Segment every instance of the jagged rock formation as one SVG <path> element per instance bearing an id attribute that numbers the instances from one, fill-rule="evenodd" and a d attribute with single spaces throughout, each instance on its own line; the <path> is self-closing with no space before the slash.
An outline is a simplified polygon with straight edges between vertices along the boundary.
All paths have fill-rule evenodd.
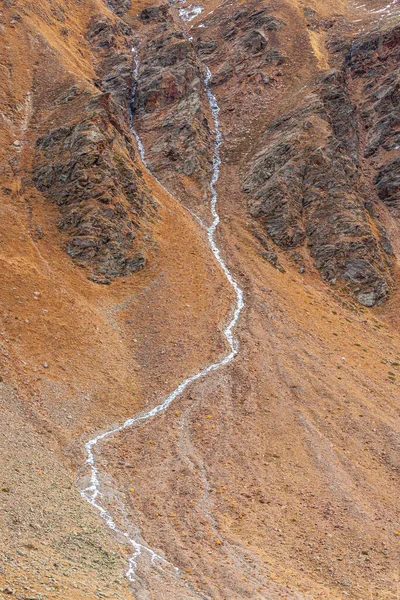
<path id="1" fill-rule="evenodd" d="M 386 204 L 396 217 L 400 217 L 400 165 L 399 158 L 395 156 L 400 148 L 400 66 L 400 26 L 381 34 L 376 33 L 361 38 L 355 41 L 348 57 L 348 66 L 352 83 L 355 88 L 354 94 L 358 94 L 360 123 L 364 134 L 364 139 L 362 149 L 364 158 L 369 159 L 371 164 L 377 172 L 374 181 L 380 199 Z"/>
<path id="2" fill-rule="evenodd" d="M 131 8 L 132 3 L 131 0 L 107 0 L 108 4 L 108 5 L 112 11 L 116 14 L 121 17 L 125 15 L 127 11 Z"/>
<path id="3" fill-rule="evenodd" d="M 119 117 L 123 122 L 127 122 L 128 107 L 130 102 L 134 83 L 134 74 L 132 48 L 135 42 L 134 32 L 124 21 L 103 16 L 93 16 L 89 22 L 86 37 L 95 52 L 95 66 L 99 78 L 95 83 L 102 91 L 110 93 L 117 106 L 115 108 L 119 113 Z"/>
<path id="4" fill-rule="evenodd" d="M 200 55 L 206 60 L 219 65 L 213 71 L 212 85 L 219 86 L 234 81 L 231 92 L 235 95 L 230 98 L 230 103 L 236 100 L 240 102 L 239 95 L 235 93 L 235 88 L 251 79 L 265 86 L 271 85 L 276 79 L 277 67 L 284 64 L 287 58 L 280 48 L 280 32 L 286 27 L 286 23 L 275 15 L 270 7 L 261 6 L 254 2 L 248 6 L 241 7 L 232 15 L 228 13 L 222 16 L 210 15 L 205 21 L 206 28 L 203 33 L 200 28 L 196 30 L 196 47 Z"/>
<path id="5" fill-rule="evenodd" d="M 392 284 L 391 269 L 393 252 L 388 236 L 375 208 L 379 195 L 394 211 L 397 206 L 399 190 L 398 159 L 391 161 L 392 152 L 398 145 L 399 102 L 398 97 L 399 32 L 398 27 L 389 33 L 358 40 L 342 58 L 343 66 L 327 74 L 303 104 L 270 124 L 263 134 L 262 148 L 250 161 L 244 174 L 244 191 L 249 195 L 249 206 L 252 216 L 261 221 L 272 240 L 281 248 L 298 249 L 305 246 L 324 279 L 333 285 L 340 284 L 354 293 L 360 303 L 370 307 L 386 299 Z M 367 173 L 365 159 L 375 155 L 379 150 L 380 164 L 374 169 L 378 172 L 374 177 Z M 361 86 L 359 100 L 354 86 Z M 374 181 L 376 188 L 375 194 L 372 185 Z"/>
<path id="6" fill-rule="evenodd" d="M 145 142 L 147 150 L 146 157 L 151 169 L 168 187 L 172 191 L 184 193 L 187 182 L 193 182 L 195 193 L 200 201 L 206 199 L 209 178 L 211 172 L 212 142 L 212 123 L 203 82 L 204 69 L 197 57 L 192 44 L 185 36 L 181 24 L 174 19 L 168 6 L 162 6 L 143 10 L 139 15 L 139 22 L 144 26 L 141 38 L 139 80 L 134 104 L 132 108 L 134 123 Z M 167 178 L 171 171 L 175 174 L 171 178 Z"/>
<path id="7" fill-rule="evenodd" d="M 218 64 L 217 68 L 212 67 L 212 86 L 227 84 L 234 78 L 235 82 L 229 104 L 241 101 L 237 83 L 246 81 L 250 73 L 256 72 L 255 79 L 267 87 L 275 80 L 274 75 L 278 66 L 284 64 L 286 58 L 279 48 L 278 37 L 281 30 L 285 28 L 285 23 L 266 8 L 260 9 L 254 6 L 236 11 L 233 19 L 227 13 L 226 18 L 210 16 L 205 20 L 206 30 L 196 28 L 192 44 L 182 31 L 182 25 L 174 9 L 165 5 L 143 9 L 135 22 L 142 30 L 140 53 L 139 83 L 133 110 L 135 126 L 146 143 L 148 164 L 169 189 L 187 200 L 190 206 L 194 195 L 198 203 L 205 203 L 210 172 L 210 148 L 213 137 L 207 99 L 202 81 L 203 68 L 200 59 L 211 65 Z M 210 38 L 208 24 L 215 38 Z"/>
<path id="8" fill-rule="evenodd" d="M 34 178 L 37 188 L 60 207 L 61 216 L 57 228 L 67 236 L 66 250 L 73 259 L 90 268 L 92 280 L 107 284 L 110 278 L 129 274 L 142 268 L 145 263 L 145 237 L 149 232 L 146 225 L 155 213 L 156 205 L 136 163 L 138 156 L 129 127 L 129 105 L 133 87 L 132 31 L 123 21 L 102 17 L 93 17 L 89 23 L 87 38 L 95 51 L 98 79 L 95 83 L 102 91 L 97 93 L 77 85 L 62 90 L 50 109 L 45 122 L 40 128 L 47 131 L 37 139 Z"/>
<path id="9" fill-rule="evenodd" d="M 37 158 L 34 178 L 38 189 L 60 207 L 61 217 L 58 223 L 59 230 L 67 233 L 69 239 L 66 245 L 67 252 L 71 257 L 84 264 L 88 264 L 94 275 L 104 276 L 108 278 L 126 275 L 143 267 L 146 258 L 138 245 L 141 221 L 146 214 L 148 218 L 154 210 L 154 202 L 141 177 L 141 173 L 132 160 L 136 152 L 127 129 L 123 130 L 115 117 L 118 112 L 109 96 L 103 94 L 88 98 L 86 93 L 73 88 L 60 102 L 56 110 L 62 125 L 52 130 L 37 140 Z M 82 119 L 79 115 L 87 113 L 87 117 Z"/>

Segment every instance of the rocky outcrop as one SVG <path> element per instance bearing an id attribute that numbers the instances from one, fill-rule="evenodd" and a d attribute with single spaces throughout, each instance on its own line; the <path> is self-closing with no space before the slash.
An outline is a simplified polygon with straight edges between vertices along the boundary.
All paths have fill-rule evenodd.
<path id="1" fill-rule="evenodd" d="M 138 85 L 132 110 L 134 125 L 145 142 L 147 162 L 153 172 L 166 184 L 169 174 L 174 173 L 174 177 L 168 183 L 169 189 L 176 193 L 180 182 L 191 181 L 196 184 L 200 198 L 206 197 L 211 170 L 211 162 L 213 147 L 212 122 L 207 98 L 203 83 L 204 68 L 199 61 L 193 45 L 185 36 L 180 22 L 175 22 L 167 5 L 144 9 L 139 16 L 139 20 L 143 27 L 141 39 Z"/>
<path id="2" fill-rule="evenodd" d="M 96 84 L 102 91 L 111 93 L 117 107 L 121 107 L 120 117 L 128 121 L 128 110 L 134 82 L 134 69 L 132 53 L 132 47 L 135 42 L 133 31 L 126 23 L 119 19 L 114 20 L 104 16 L 91 18 L 86 37 L 95 51 L 96 61 L 95 65 L 98 77 Z"/>
<path id="3" fill-rule="evenodd" d="M 377 171 L 374 181 L 379 196 L 385 203 L 396 217 L 400 217 L 400 162 L 398 155 L 400 148 L 400 25 L 387 32 L 371 34 L 355 41 L 348 56 L 348 69 L 358 96 L 360 98 L 359 107 L 360 122 L 364 132 L 363 154 Z"/>
<path id="4" fill-rule="evenodd" d="M 238 10 L 233 14 L 223 18 L 219 15 L 212 15 L 205 20 L 206 29 L 204 33 L 198 28 L 195 44 L 200 56 L 208 60 L 210 57 L 218 66 L 213 76 L 212 82 L 214 86 L 221 85 L 234 77 L 239 81 L 257 73 L 264 77 L 266 85 L 271 74 L 269 67 L 283 64 L 287 57 L 279 50 L 278 33 L 287 26 L 284 21 L 272 14 L 270 8 L 260 7 L 254 4 Z M 215 40 L 209 39 L 208 26 L 215 26 Z"/>
<path id="5" fill-rule="evenodd" d="M 110 9 L 116 14 L 121 17 L 125 15 L 127 11 L 131 8 L 131 0 L 107 0 L 107 3 Z"/>
<path id="6" fill-rule="evenodd" d="M 374 181 L 380 198 L 394 211 L 396 215 L 400 217 L 400 159 L 398 158 L 393 161 L 380 166 L 379 171 Z"/>
<path id="7" fill-rule="evenodd" d="M 87 264 L 94 275 L 110 278 L 128 274 L 142 268 L 145 262 L 143 238 L 143 222 L 155 209 L 150 192 L 144 184 L 140 171 L 134 161 L 135 153 L 129 132 L 123 129 L 115 118 L 117 110 L 109 95 L 100 93 L 93 98 L 83 91 L 75 90 L 72 97 L 67 96 L 68 109 L 63 112 L 71 116 L 64 125 L 50 131 L 37 140 L 37 153 L 34 179 L 38 188 L 46 197 L 60 207 L 59 229 L 67 235 L 66 249 L 69 255 L 82 264 Z"/>
<path id="8" fill-rule="evenodd" d="M 156 22 L 161 23 L 172 22 L 172 20 L 168 5 L 164 4 L 165 5 L 146 7 L 141 11 L 139 16 L 140 20 L 144 23 Z"/>
<path id="9" fill-rule="evenodd" d="M 247 81 L 249 74 L 260 70 L 270 73 L 287 59 L 276 43 L 277 36 L 286 24 L 268 9 L 254 5 L 238 10 L 232 16 L 223 6 L 217 13 L 209 15 L 202 24 L 191 31 L 192 40 L 188 39 L 174 8 L 166 5 L 145 8 L 138 16 L 138 25 L 141 29 L 140 65 L 138 86 L 133 111 L 134 123 L 145 143 L 147 160 L 151 169 L 171 191 L 183 199 L 187 190 L 191 196 L 196 195 L 200 201 L 207 197 L 213 141 L 213 125 L 203 84 L 204 68 L 200 61 L 212 65 L 212 86 L 227 84 L 233 79 Z M 235 84 L 232 90 L 232 103 L 239 88 Z M 265 86 L 269 86 L 270 80 L 266 75 Z M 210 38 L 210 32 L 216 33 L 215 39 Z"/>
<path id="10" fill-rule="evenodd" d="M 60 209 L 59 230 L 63 233 L 67 252 L 79 264 L 88 266 L 93 280 L 106 284 L 111 278 L 132 273 L 144 266 L 148 231 L 147 224 L 157 210 L 150 191 L 145 184 L 137 162 L 138 154 L 129 126 L 129 107 L 133 85 L 132 30 L 120 20 L 101 16 L 92 18 L 86 35 L 95 53 L 98 78 L 95 83 L 99 91 L 75 85 L 61 93 L 52 106 L 49 121 L 56 124 L 49 129 L 43 124 L 44 134 L 37 139 L 34 172 L 35 184 L 48 200 L 57 204 Z"/>
<path id="11" fill-rule="evenodd" d="M 400 44 L 399 27 L 389 32 L 356 40 L 352 45 L 336 44 L 333 49 L 334 53 L 343 52 L 343 66 L 328 73 L 302 105 L 272 123 L 263 134 L 262 148 L 250 161 L 244 174 L 244 191 L 248 194 L 250 213 L 261 223 L 275 244 L 287 250 L 303 248 L 310 255 L 324 280 L 333 285 L 339 285 L 354 294 L 360 303 L 369 306 L 382 302 L 388 295 L 392 282 L 391 271 L 393 250 L 387 233 L 379 220 L 376 205 L 379 196 L 396 215 L 400 206 L 400 160 L 394 157 L 394 151 L 399 148 L 399 60 Z M 315 25 L 316 16 L 308 10 L 307 15 Z M 374 156 L 373 164 L 365 161 Z"/>
<path id="12" fill-rule="evenodd" d="M 262 222 L 269 235 L 278 246 L 287 249 L 295 249 L 306 243 L 317 268 L 325 280 L 334 285 L 340 277 L 346 286 L 356 293 L 360 302 L 369 305 L 384 299 L 389 289 L 384 274 L 387 270 L 385 254 L 374 234 L 365 205 L 368 200 L 368 194 L 359 176 L 356 163 L 344 150 L 330 129 L 329 120 L 323 101 L 317 97 L 311 97 L 303 106 L 300 112 L 296 111 L 273 123 L 265 134 L 269 146 L 255 157 L 245 178 L 244 189 L 251 197 L 249 204 L 252 215 Z"/>

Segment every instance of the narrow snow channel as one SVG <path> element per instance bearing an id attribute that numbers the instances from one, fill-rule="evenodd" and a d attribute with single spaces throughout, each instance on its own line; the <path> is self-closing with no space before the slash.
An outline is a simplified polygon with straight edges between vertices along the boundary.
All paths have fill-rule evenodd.
<path id="1" fill-rule="evenodd" d="M 212 163 L 212 177 L 210 183 L 212 221 L 210 226 L 205 227 L 210 248 L 221 267 L 228 281 L 234 290 L 236 298 L 231 319 L 223 331 L 229 347 L 229 351 L 224 358 L 217 362 L 211 364 L 186 379 L 154 408 L 137 414 L 119 426 L 102 433 L 87 442 L 85 448 L 87 456 L 85 466 L 89 471 L 89 485 L 81 491 L 82 497 L 94 507 L 105 521 L 110 529 L 127 540 L 133 548 L 133 552 L 129 560 L 126 576 L 131 582 L 135 581 L 135 573 L 139 556 L 147 553 L 154 565 L 163 570 L 163 565 L 171 574 L 171 568 L 177 577 L 180 570 L 145 544 L 138 541 L 117 526 L 112 516 L 102 504 L 101 479 L 96 457 L 100 450 L 99 443 L 120 432 L 152 418 L 166 411 L 173 401 L 177 398 L 193 383 L 213 371 L 217 370 L 231 362 L 237 354 L 239 349 L 239 343 L 233 332 L 244 306 L 244 298 L 243 291 L 236 282 L 222 257 L 215 239 L 215 232 L 220 220 L 217 208 L 217 197 L 216 185 L 219 178 L 219 169 L 221 164 L 220 149 L 222 142 L 219 114 L 220 110 L 216 98 L 210 88 L 211 73 L 208 67 L 204 67 L 205 71 L 204 83 L 214 123 L 215 139 Z M 130 121 L 132 132 L 136 140 L 142 160 L 146 166 L 144 146 L 133 127 L 132 110 Z M 135 79 L 131 107 L 136 94 L 139 67 L 138 52 L 133 49 L 135 65 L 134 72 Z"/>

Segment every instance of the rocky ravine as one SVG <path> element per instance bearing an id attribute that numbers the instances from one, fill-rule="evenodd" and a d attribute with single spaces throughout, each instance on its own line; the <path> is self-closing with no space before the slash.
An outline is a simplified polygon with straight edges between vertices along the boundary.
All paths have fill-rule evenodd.
<path id="1" fill-rule="evenodd" d="M 152 568 L 158 568 L 164 573 L 177 579 L 183 579 L 179 568 L 173 565 L 163 556 L 158 554 L 143 541 L 139 532 L 133 538 L 131 533 L 120 526 L 115 520 L 113 507 L 105 508 L 102 499 L 103 495 L 102 486 L 103 475 L 97 464 L 101 461 L 101 452 L 104 442 L 128 429 L 135 429 L 138 425 L 157 417 L 163 413 L 189 388 L 197 381 L 229 365 L 239 352 L 239 343 L 234 333 L 242 311 L 244 307 L 243 291 L 235 280 L 222 257 L 215 239 L 217 227 L 220 221 L 217 205 L 218 197 L 216 189 L 221 165 L 220 148 L 222 141 L 219 116 L 220 110 L 217 100 L 210 88 L 211 72 L 206 70 L 202 82 L 209 101 L 209 108 L 213 117 L 214 131 L 212 166 L 212 173 L 209 187 L 212 222 L 206 229 L 209 246 L 217 262 L 235 293 L 235 301 L 232 311 L 232 318 L 224 329 L 224 335 L 228 348 L 227 354 L 219 360 L 208 365 L 184 380 L 164 399 L 158 404 L 145 412 L 141 412 L 133 416 L 120 425 L 100 434 L 85 443 L 86 456 L 85 467 L 88 472 L 88 481 L 81 493 L 91 506 L 97 510 L 112 532 L 121 537 L 126 539 L 132 547 L 133 552 L 129 559 L 126 575 L 131 584 L 136 584 L 137 573 L 139 565 L 143 557 L 150 558 Z M 141 151 L 142 159 L 146 160 L 144 147 L 136 132 L 132 130 Z M 139 71 L 138 58 L 136 57 L 135 76 Z M 132 105 L 136 102 L 135 93 L 132 98 Z M 189 584 L 188 590 L 197 594 Z"/>

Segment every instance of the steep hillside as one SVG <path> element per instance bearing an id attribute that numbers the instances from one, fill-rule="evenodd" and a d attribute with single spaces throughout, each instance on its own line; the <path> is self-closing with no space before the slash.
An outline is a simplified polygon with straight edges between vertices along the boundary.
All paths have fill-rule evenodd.
<path id="1" fill-rule="evenodd" d="M 3 0 L 0 7 L 2 82 L 0 86 L 0 251 L 1 265 L 0 308 L 1 500 L 0 598 L 36 599 L 241 600 L 379 599 L 397 598 L 400 524 L 398 508 L 400 339 L 399 296 L 400 219 L 399 108 L 400 8 L 397 2 L 367 0 L 364 4 L 311 0 L 175 2 L 157 4 L 148 0 L 41 0 Z M 88 465 L 87 442 L 101 434 Z"/>

